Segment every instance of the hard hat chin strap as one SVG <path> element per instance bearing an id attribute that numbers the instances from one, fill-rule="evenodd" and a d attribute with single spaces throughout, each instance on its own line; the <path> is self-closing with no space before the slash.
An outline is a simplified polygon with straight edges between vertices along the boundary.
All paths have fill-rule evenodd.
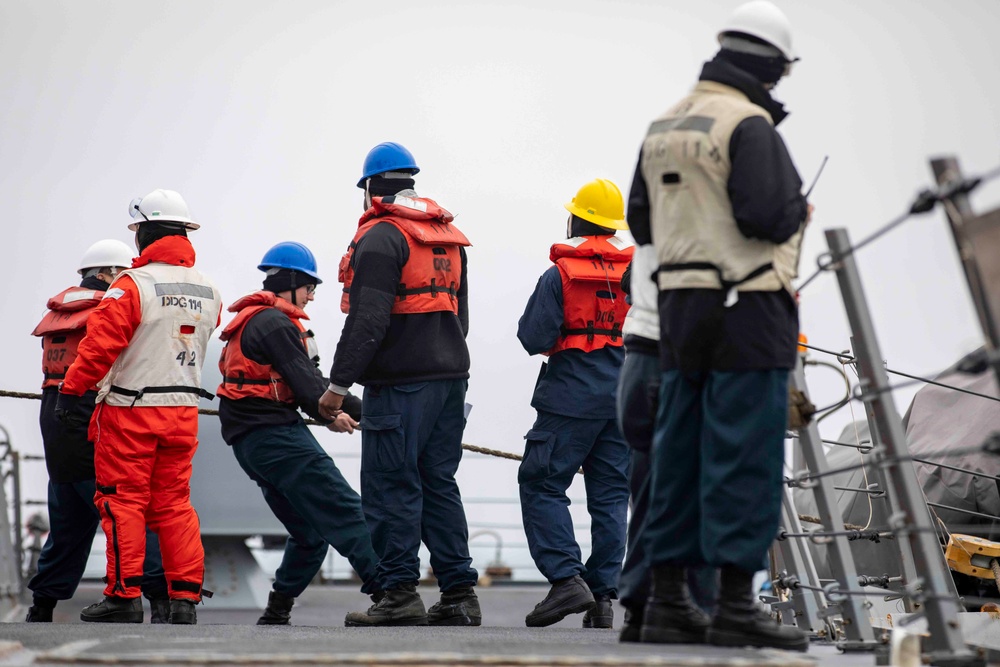
<path id="1" fill-rule="evenodd" d="M 139 216 L 140 214 L 144 220 L 148 222 L 149 218 L 143 213 L 140 207 L 141 202 L 141 198 L 137 198 L 132 201 L 131 205 L 131 216 L 134 220 L 135 215 L 132 211 L 138 212 Z"/>

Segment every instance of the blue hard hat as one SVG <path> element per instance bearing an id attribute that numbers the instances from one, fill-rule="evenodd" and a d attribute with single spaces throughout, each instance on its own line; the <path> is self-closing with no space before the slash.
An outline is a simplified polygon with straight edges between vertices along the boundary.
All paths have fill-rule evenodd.
<path id="1" fill-rule="evenodd" d="M 408 171 L 412 174 L 419 173 L 419 169 L 412 154 L 403 146 L 394 142 L 383 142 L 371 149 L 364 160 L 362 177 L 356 185 L 363 189 L 365 180 L 375 175 L 392 171 Z"/>
<path id="2" fill-rule="evenodd" d="M 263 272 L 273 268 L 288 269 L 303 273 L 315 279 L 317 285 L 323 283 L 317 273 L 317 262 L 312 252 L 304 244 L 289 241 L 278 243 L 267 251 L 257 268 Z"/>

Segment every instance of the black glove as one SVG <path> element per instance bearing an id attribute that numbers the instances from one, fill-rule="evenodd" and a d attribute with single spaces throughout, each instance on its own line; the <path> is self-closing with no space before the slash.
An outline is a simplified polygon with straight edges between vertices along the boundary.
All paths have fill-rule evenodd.
<path id="1" fill-rule="evenodd" d="M 81 413 L 80 403 L 84 397 L 61 393 L 58 396 L 54 410 L 54 414 L 57 420 L 62 424 L 66 426 L 77 426 L 86 425 L 87 421 Z"/>

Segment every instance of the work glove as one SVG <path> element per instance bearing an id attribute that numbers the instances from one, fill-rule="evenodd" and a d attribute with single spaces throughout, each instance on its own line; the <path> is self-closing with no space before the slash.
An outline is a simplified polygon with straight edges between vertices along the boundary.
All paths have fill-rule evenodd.
<path id="1" fill-rule="evenodd" d="M 54 410 L 54 414 L 57 420 L 65 426 L 75 426 L 77 427 L 86 425 L 87 421 L 81 413 L 80 404 L 84 397 L 61 393 L 58 396 Z"/>
<path id="2" fill-rule="evenodd" d="M 788 428 L 792 430 L 798 430 L 807 426 L 811 423 L 813 415 L 816 413 L 816 407 L 801 391 L 791 386 L 789 390 L 788 413 Z"/>

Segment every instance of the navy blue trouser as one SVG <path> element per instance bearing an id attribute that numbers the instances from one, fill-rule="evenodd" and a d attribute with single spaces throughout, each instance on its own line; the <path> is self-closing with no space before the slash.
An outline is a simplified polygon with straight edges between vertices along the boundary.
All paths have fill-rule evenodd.
<path id="1" fill-rule="evenodd" d="M 518 474 L 522 517 L 531 556 L 542 574 L 551 582 L 578 575 L 582 576 L 594 594 L 616 597 L 625 549 L 627 512 L 629 495 L 628 481 L 629 449 L 614 419 L 586 419 L 563 416 L 539 410 L 534 426 L 525 436 L 526 449 Z M 582 466 L 587 494 L 587 508 L 591 518 L 591 553 L 585 565 L 581 560 L 581 550 L 575 538 L 567 491 Z"/>
<path id="2" fill-rule="evenodd" d="M 675 370 L 662 373 L 654 442 L 652 486 L 646 532 L 651 564 L 734 566 L 750 572 L 766 568 L 767 553 L 779 528 L 788 394 L 788 369 L 772 369 L 759 371 L 733 372 L 711 371 L 687 374 Z"/>
<path id="3" fill-rule="evenodd" d="M 629 476 L 629 485 L 631 496 L 631 516 L 628 528 L 627 552 L 620 579 L 619 594 L 623 606 L 641 613 L 651 590 L 651 580 L 648 556 L 644 536 L 648 512 L 651 483 L 651 452 L 659 394 L 660 374 L 658 356 L 628 351 L 619 378 L 617 405 L 619 425 L 631 449 L 631 462 Z M 714 609 L 717 590 L 715 567 L 691 567 L 688 571 L 689 588 L 697 604 L 709 613 Z"/>
<path id="4" fill-rule="evenodd" d="M 462 457 L 462 439 L 465 423 L 464 409 L 467 379 L 432 381 L 400 385 L 366 387 L 363 396 L 361 485 L 363 506 L 375 549 L 379 556 L 378 579 L 384 590 L 420 580 L 419 546 L 422 539 L 430 553 L 430 563 L 441 591 L 476 584 L 478 576 L 469 553 L 467 520 L 455 476 Z"/>
<path id="5" fill-rule="evenodd" d="M 360 497 L 344 478 L 332 459 L 322 448 L 302 421 L 291 425 L 259 426 L 233 444 L 233 451 L 239 464 L 251 479 L 258 484 L 269 507 L 289 533 L 281 563 L 275 574 L 274 591 L 293 597 L 299 597 L 319 571 L 331 545 L 348 560 L 363 581 L 362 592 L 370 594 L 380 590 L 375 578 L 377 559 L 362 511 Z"/>
<path id="6" fill-rule="evenodd" d="M 75 482 L 60 483 L 48 482 L 48 504 L 50 531 L 39 557 L 37 572 L 27 585 L 37 599 L 66 600 L 73 596 L 84 574 L 96 532 L 100 524 L 100 516 L 94 502 L 96 482 L 92 479 Z M 149 599 L 168 597 L 168 590 L 161 557 L 158 536 L 147 528 L 145 556 L 141 586 L 143 595 Z"/>

